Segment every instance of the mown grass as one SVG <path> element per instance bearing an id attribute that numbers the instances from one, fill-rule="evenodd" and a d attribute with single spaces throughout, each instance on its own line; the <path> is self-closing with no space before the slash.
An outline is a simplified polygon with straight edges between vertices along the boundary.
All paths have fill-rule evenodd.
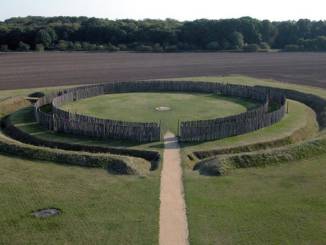
<path id="1" fill-rule="evenodd" d="M 209 119 L 228 116 L 243 112 L 250 108 L 256 105 L 251 101 L 228 97 L 224 97 L 212 94 L 184 93 L 123 93 L 119 94 L 114 94 L 92 97 L 64 105 L 63 108 L 69 111 L 96 117 L 107 119 L 119 120 L 135 122 L 156 122 L 160 123 L 164 131 L 170 130 L 176 134 L 178 130 L 178 121 Z M 166 111 L 158 111 L 154 108 L 165 106 L 172 110 Z"/>
<path id="2" fill-rule="evenodd" d="M 68 166 L 64 166 L 46 162 L 30 161 L 12 157 L 0 156 L 0 244 L 129 244 L 156 244 L 158 237 L 159 179 L 158 174 L 145 177 L 125 176 L 113 176 L 102 170 Z M 31 211 L 51 207 L 62 209 L 62 215 L 45 219 L 38 219 L 31 216 Z"/>
<path id="3" fill-rule="evenodd" d="M 324 194 L 326 183 L 326 165 L 326 154 L 313 159 L 299 161 L 272 167 L 243 169 L 235 170 L 230 176 L 218 177 L 209 177 L 201 176 L 194 172 L 186 171 L 184 179 L 191 244 L 296 244 L 326 244 L 326 198 Z"/>

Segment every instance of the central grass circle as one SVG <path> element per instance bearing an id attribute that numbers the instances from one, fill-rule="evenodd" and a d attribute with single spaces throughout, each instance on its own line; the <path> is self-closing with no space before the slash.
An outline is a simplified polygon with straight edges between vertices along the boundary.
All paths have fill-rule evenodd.
<path id="1" fill-rule="evenodd" d="M 179 121 L 212 119 L 220 117 L 225 117 L 243 112 L 257 105 L 254 102 L 241 99 L 221 96 L 214 94 L 192 93 L 173 93 L 169 92 L 155 93 L 144 92 L 138 93 L 128 93 L 110 94 L 93 97 L 63 105 L 63 109 L 73 112 L 105 119 L 119 120 L 135 122 L 161 122 L 163 130 L 170 130 L 176 134 Z M 168 110 L 161 113 L 155 109 L 163 106 L 173 108 L 173 110 Z"/>

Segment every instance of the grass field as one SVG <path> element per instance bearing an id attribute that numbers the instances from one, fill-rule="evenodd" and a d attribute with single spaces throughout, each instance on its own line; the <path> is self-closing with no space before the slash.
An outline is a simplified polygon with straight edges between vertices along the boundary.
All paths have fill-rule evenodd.
<path id="1" fill-rule="evenodd" d="M 157 174 L 145 177 L 119 176 L 113 176 L 102 170 L 58 165 L 53 163 L 24 160 L 0 155 L 0 244 L 135 244 L 156 244 L 158 235 L 159 182 L 159 178 Z M 31 216 L 31 212 L 39 209 L 53 207 L 62 209 L 62 215 L 48 219 L 37 219 Z"/>
<path id="2" fill-rule="evenodd" d="M 120 94 L 114 94 L 92 97 L 64 105 L 63 108 L 70 111 L 91 116 L 107 119 L 119 120 L 137 122 L 162 122 L 163 131 L 169 130 L 177 134 L 178 120 L 183 121 L 205 119 L 211 119 L 219 117 L 223 117 L 240 113 L 255 106 L 255 103 L 239 99 L 226 97 L 210 94 L 182 93 L 124 93 Z M 169 107 L 170 111 L 157 111 L 156 108 L 162 106 Z"/>
<path id="3" fill-rule="evenodd" d="M 219 178 L 202 176 L 186 170 L 184 178 L 191 244 L 258 244 L 326 244 L 326 196 L 324 195 L 326 183 L 326 163 L 326 154 L 316 158 L 272 167 L 243 169 L 236 170 L 232 175 Z"/>
<path id="4" fill-rule="evenodd" d="M 125 176 L 113 176 L 100 169 L 91 169 L 59 165 L 48 162 L 29 161 L 0 155 L 0 244 L 96 244 L 157 244 L 158 234 L 159 180 L 159 170 L 145 177 Z M 326 244 L 326 200 L 324 195 L 326 183 L 326 154 L 314 158 L 270 167 L 242 169 L 234 170 L 230 176 L 218 177 L 201 176 L 184 165 L 184 183 L 191 244 Z M 315 116 L 310 109 L 300 103 L 290 102 L 290 113 L 279 123 L 256 132 L 223 140 L 188 146 L 185 151 L 226 147 L 254 142 L 287 135 L 305 125 L 309 125 L 307 136 L 316 135 Z M 241 76 L 228 77 L 199 77 L 191 80 L 230 82 L 253 85 L 264 85 L 291 88 L 316 94 L 326 98 L 326 92 L 321 89 L 296 85 L 276 83 L 269 80 L 262 80 Z M 67 138 L 44 131 L 32 124 L 23 124 L 30 119 L 30 114 L 21 112 L 14 116 L 17 123 L 24 122 L 20 126 L 42 138 L 67 140 Z M 63 215 L 46 220 L 33 219 L 30 215 L 30 211 L 45 207 L 56 207 L 62 209 Z M 32 90 L 19 90 L 15 91 L 0 91 L 0 98 L 16 95 L 24 95 Z M 71 141 L 86 144 L 95 142 L 87 139 L 71 138 Z M 134 147 L 159 148 L 160 143 L 156 143 Z M 98 142 L 98 144 L 121 144 L 118 142 Z M 237 106 L 245 106 L 233 101 L 228 101 Z"/>

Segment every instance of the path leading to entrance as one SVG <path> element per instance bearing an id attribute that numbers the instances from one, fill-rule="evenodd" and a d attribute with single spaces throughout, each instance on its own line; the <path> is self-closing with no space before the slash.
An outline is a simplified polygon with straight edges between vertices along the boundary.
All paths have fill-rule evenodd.
<path id="1" fill-rule="evenodd" d="M 182 173 L 180 153 L 180 148 L 177 139 L 173 133 L 167 132 L 164 137 L 164 146 L 165 146 L 163 158 L 163 165 L 161 174 L 160 201 L 161 201 L 160 208 L 160 218 L 159 245 L 188 245 L 188 230 L 183 186 L 182 179 Z"/>

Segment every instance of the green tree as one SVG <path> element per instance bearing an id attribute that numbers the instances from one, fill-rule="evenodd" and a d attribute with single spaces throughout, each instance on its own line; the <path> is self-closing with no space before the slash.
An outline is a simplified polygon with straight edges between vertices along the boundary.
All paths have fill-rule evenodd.
<path id="1" fill-rule="evenodd" d="M 128 49 L 127 45 L 123 44 L 119 44 L 118 46 L 119 50 L 124 51 L 128 50 Z"/>
<path id="2" fill-rule="evenodd" d="M 30 45 L 21 41 L 20 41 L 18 45 L 18 51 L 24 51 L 22 52 L 26 51 L 25 52 L 30 50 Z"/>
<path id="3" fill-rule="evenodd" d="M 178 51 L 178 49 L 177 45 L 168 45 L 164 47 L 165 51 L 168 52 L 174 52 Z"/>
<path id="4" fill-rule="evenodd" d="M 57 40 L 58 38 L 56 32 L 53 28 L 47 28 L 47 31 L 50 36 L 52 40 L 52 42 L 58 41 Z"/>
<path id="5" fill-rule="evenodd" d="M 219 50 L 220 48 L 220 46 L 218 42 L 216 41 L 211 41 L 213 42 L 209 42 L 206 46 L 206 49 L 209 50 Z"/>
<path id="6" fill-rule="evenodd" d="M 227 50 L 231 48 L 231 46 L 228 40 L 224 39 L 223 39 L 220 45 L 222 50 Z"/>
<path id="7" fill-rule="evenodd" d="M 0 50 L 1 52 L 5 52 L 9 51 L 8 45 L 7 44 L 4 44 L 0 45 Z"/>
<path id="8" fill-rule="evenodd" d="M 261 25 L 259 20 L 251 18 L 252 17 L 243 17 L 239 19 L 239 27 L 237 31 L 241 32 L 244 37 L 245 44 L 246 43 L 255 43 L 257 44 L 261 42 L 262 34 L 261 36 L 260 30 L 261 28 L 260 27 Z"/>
<path id="9" fill-rule="evenodd" d="M 68 43 L 64 40 L 60 40 L 56 46 L 56 48 L 60 50 L 61 51 L 66 51 L 68 48 Z"/>
<path id="10" fill-rule="evenodd" d="M 149 52 L 153 51 L 152 47 L 148 45 L 138 45 L 140 46 L 136 47 L 136 51 L 143 52 Z"/>
<path id="11" fill-rule="evenodd" d="M 182 22 L 170 19 L 164 20 L 115 20 L 81 17 L 28 17 L 24 18 L 12 18 L 0 23 L 0 45 L 7 44 L 10 50 L 18 50 L 20 41 L 35 47 L 40 43 L 47 49 L 57 48 L 58 40 L 65 40 L 68 44 L 68 49 L 81 50 L 80 43 L 84 42 L 88 43 L 86 50 L 92 50 L 97 44 L 106 48 L 109 42 L 115 47 L 120 45 L 122 50 L 134 50 L 141 45 L 150 46 L 154 49 L 160 50 L 159 46 L 166 47 L 163 51 L 194 50 L 206 49 L 213 50 L 217 49 L 240 49 L 244 43 L 260 45 L 264 49 L 261 42 L 265 42 L 273 48 L 284 49 L 286 45 L 293 44 L 298 45 L 305 50 L 318 51 L 325 51 L 324 40 L 321 36 L 326 36 L 326 21 L 314 21 L 303 19 L 296 21 L 287 21 L 273 22 L 266 20 L 261 21 L 253 18 L 247 17 L 236 19 L 228 19 L 212 20 L 204 19 Z M 109 49 L 114 50 L 119 49 L 110 47 Z"/>
<path id="12" fill-rule="evenodd" d="M 285 51 L 290 52 L 294 52 L 299 51 L 301 50 L 299 45 L 293 44 L 289 44 L 285 46 L 284 49 Z"/>
<path id="13" fill-rule="evenodd" d="M 242 48 L 244 45 L 244 39 L 243 35 L 239 32 L 236 32 L 236 31 L 232 33 L 231 34 L 229 38 L 230 48 L 233 49 L 242 49 Z"/>
<path id="14" fill-rule="evenodd" d="M 74 45 L 73 49 L 76 51 L 78 51 L 82 50 L 82 46 L 80 42 L 75 42 Z"/>
<path id="15" fill-rule="evenodd" d="M 260 48 L 264 50 L 269 50 L 270 49 L 270 45 L 266 42 L 262 42 L 260 45 Z"/>
<path id="16" fill-rule="evenodd" d="M 45 49 L 43 44 L 36 44 L 35 49 L 35 50 L 39 52 L 43 52 L 44 50 Z"/>
<path id="17" fill-rule="evenodd" d="M 247 44 L 249 45 L 245 45 L 243 48 L 244 51 L 247 52 L 257 52 L 259 50 L 259 46 L 256 44 Z"/>
<path id="18" fill-rule="evenodd" d="M 69 50 L 73 50 L 74 48 L 74 43 L 72 41 L 68 41 L 67 44 L 67 49 Z"/>
<path id="19" fill-rule="evenodd" d="M 269 44 L 269 45 L 274 43 L 274 41 L 278 33 L 277 29 L 275 25 L 276 24 L 274 24 L 268 20 L 263 20 L 261 23 L 261 27 L 260 32 L 262 37 L 262 41 Z"/>
<path id="20" fill-rule="evenodd" d="M 109 51 L 114 52 L 119 51 L 119 48 L 114 45 L 113 45 L 110 43 L 109 42 L 106 46 L 106 49 Z"/>
<path id="21" fill-rule="evenodd" d="M 318 49 L 318 50 L 325 51 L 326 51 L 326 36 L 321 36 L 317 37 L 316 41 Z"/>
<path id="22" fill-rule="evenodd" d="M 163 48 L 159 43 L 155 43 L 157 44 L 154 44 L 152 49 L 153 49 L 154 52 L 163 52 Z"/>
<path id="23" fill-rule="evenodd" d="M 41 29 L 43 30 L 38 31 L 37 35 L 36 36 L 36 43 L 38 43 L 43 44 L 45 48 L 49 48 L 52 43 L 52 38 L 50 34 L 49 34 L 47 30 Z"/>

